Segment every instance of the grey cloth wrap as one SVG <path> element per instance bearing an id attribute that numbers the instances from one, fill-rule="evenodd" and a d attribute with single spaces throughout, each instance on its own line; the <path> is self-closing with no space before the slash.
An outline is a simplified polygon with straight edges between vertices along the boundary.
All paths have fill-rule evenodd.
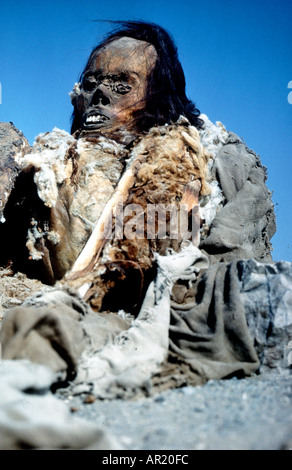
<path id="1" fill-rule="evenodd" d="M 170 339 L 169 347 L 170 353 L 168 362 L 164 364 L 155 380 L 155 385 L 160 389 L 176 386 L 201 384 L 210 379 L 220 379 L 235 376 L 240 377 L 249 376 L 256 372 L 291 374 L 291 363 L 289 367 L 289 344 L 292 348 L 292 264 L 288 262 L 268 263 L 260 263 L 252 259 L 213 264 L 190 287 L 187 279 L 177 282 L 172 290 L 171 316 L 169 333 Z"/>
<path id="2" fill-rule="evenodd" d="M 218 379 L 233 375 L 242 376 L 250 375 L 258 369 L 259 361 L 247 326 L 244 307 L 240 297 L 239 278 L 237 262 L 230 263 L 218 263 L 210 267 L 192 287 L 186 290 L 185 295 L 182 299 L 182 289 L 176 284 L 173 290 L 171 308 L 170 341 L 170 350 L 177 354 L 184 359 L 199 378 L 198 382 L 203 382 L 209 379 Z"/>
<path id="3" fill-rule="evenodd" d="M 0 361 L 0 450 L 15 450 L 30 449 L 53 450 L 80 450 L 122 450 L 122 447 L 116 438 L 103 426 L 101 427 L 90 421 L 74 416 L 65 401 L 59 399 L 51 393 L 50 388 L 53 378 L 53 373 L 51 369 L 33 363 L 28 360 L 13 361 Z"/>
<path id="4" fill-rule="evenodd" d="M 229 137 L 226 143 L 220 150 L 216 156 L 212 170 L 213 176 L 219 183 L 225 198 L 225 205 L 217 214 L 211 225 L 208 236 L 201 242 L 200 249 L 207 254 L 211 263 L 241 259 L 255 258 L 257 261 L 272 262 L 270 240 L 276 230 L 274 210 L 270 192 L 265 184 L 267 176 L 265 167 L 261 165 L 259 158 L 233 133 L 229 133 Z"/>
<path id="5" fill-rule="evenodd" d="M 87 309 L 74 293 L 53 289 L 45 290 L 30 298 L 19 307 L 11 308 L 4 318 L 0 334 L 0 339 L 2 346 L 2 353 L 3 359 L 27 359 L 40 364 L 46 365 L 56 372 L 65 373 L 64 379 L 70 379 L 74 377 L 79 357 L 85 346 L 85 337 L 80 326 L 79 322 Z"/>
<path id="6" fill-rule="evenodd" d="M 83 352 L 90 349 L 99 350 L 112 338 L 129 327 L 129 321 L 120 317 L 113 313 L 105 314 L 101 313 L 97 315 L 90 308 L 76 293 L 73 289 L 65 287 L 59 288 L 47 288 L 23 302 L 21 306 L 10 309 L 5 316 L 0 333 L 0 342 L 2 346 L 2 359 L 28 359 L 36 363 L 47 366 L 57 373 L 55 379 L 57 385 L 74 379 L 76 374 L 80 357 Z"/>

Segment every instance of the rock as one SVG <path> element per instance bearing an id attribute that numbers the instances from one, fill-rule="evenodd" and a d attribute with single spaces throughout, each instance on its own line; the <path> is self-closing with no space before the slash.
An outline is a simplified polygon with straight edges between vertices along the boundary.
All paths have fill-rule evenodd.
<path id="1" fill-rule="evenodd" d="M 283 261 L 271 264 L 263 264 L 251 259 L 242 261 L 241 294 L 244 305 L 248 325 L 261 363 L 260 372 L 271 374 L 283 374 L 288 375 L 292 372 L 289 350 L 292 346 L 292 263 Z"/>
<path id="2" fill-rule="evenodd" d="M 3 222 L 5 221 L 3 214 L 4 209 L 7 201 L 12 189 L 13 189 L 15 180 L 20 170 L 20 168 L 16 160 L 19 155 L 23 155 L 30 152 L 30 146 L 28 142 L 21 132 L 11 123 L 0 122 L 0 127 L 0 221 Z"/>

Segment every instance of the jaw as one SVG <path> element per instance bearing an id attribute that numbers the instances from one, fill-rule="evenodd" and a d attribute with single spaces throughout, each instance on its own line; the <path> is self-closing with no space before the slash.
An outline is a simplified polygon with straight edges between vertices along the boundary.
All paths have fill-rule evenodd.
<path id="1" fill-rule="evenodd" d="M 103 136 L 124 145 L 130 144 L 138 135 L 138 131 L 127 125 L 115 119 L 112 119 L 108 117 L 105 119 L 95 118 L 96 114 L 92 115 L 92 113 L 89 117 L 93 116 L 93 118 L 85 120 L 82 118 L 81 124 L 79 128 L 81 132 L 79 133 L 79 137 L 84 137 L 87 135 L 96 136 Z"/>
<path id="2" fill-rule="evenodd" d="M 102 113 L 98 112 L 93 112 L 87 113 L 82 117 L 82 129 L 87 130 L 99 130 L 99 129 L 104 127 L 108 127 L 111 125 L 110 121 L 111 121 L 109 117 Z"/>
<path id="3" fill-rule="evenodd" d="M 111 115 L 106 111 L 98 109 L 89 109 L 81 116 L 80 123 L 80 127 L 81 133 L 102 135 L 108 138 L 127 145 L 135 139 L 138 133 L 131 119 L 131 115 L 129 112 L 115 113 Z"/>

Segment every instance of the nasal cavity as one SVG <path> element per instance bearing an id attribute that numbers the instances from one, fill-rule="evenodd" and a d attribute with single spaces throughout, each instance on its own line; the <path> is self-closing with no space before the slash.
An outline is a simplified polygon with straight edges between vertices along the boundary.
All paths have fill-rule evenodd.
<path id="1" fill-rule="evenodd" d="M 110 103 L 110 99 L 109 98 L 102 90 L 98 89 L 95 93 L 92 99 L 92 104 L 97 105 L 101 105 L 105 106 L 109 104 Z"/>

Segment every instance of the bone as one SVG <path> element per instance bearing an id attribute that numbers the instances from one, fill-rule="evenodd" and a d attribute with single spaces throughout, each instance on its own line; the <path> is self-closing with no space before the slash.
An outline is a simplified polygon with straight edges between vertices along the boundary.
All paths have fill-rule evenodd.
<path id="1" fill-rule="evenodd" d="M 187 210 L 188 212 L 192 210 L 195 206 L 199 205 L 199 195 L 201 187 L 201 182 L 198 180 L 194 180 L 196 181 L 191 182 L 187 185 L 186 186 L 185 191 L 181 200 L 180 204 L 183 205 L 183 204 L 187 206 Z"/>
<path id="2" fill-rule="evenodd" d="M 200 213 L 199 198 L 201 187 L 202 186 L 200 180 L 195 180 L 186 185 L 180 204 L 181 207 L 182 205 L 188 214 L 191 212 L 192 216 L 192 243 L 195 247 L 199 247 L 200 241 Z"/>
<path id="3" fill-rule="evenodd" d="M 108 234 L 109 236 L 109 225 L 112 219 L 113 212 L 116 205 L 121 202 L 125 202 L 128 196 L 130 188 L 132 187 L 134 180 L 134 173 L 137 162 L 135 160 L 134 164 L 127 169 L 121 179 L 115 192 L 104 208 L 103 212 L 85 246 L 78 257 L 67 277 L 67 280 L 74 279 L 78 276 L 79 273 L 84 271 L 97 261 L 102 249 L 106 242 Z"/>

